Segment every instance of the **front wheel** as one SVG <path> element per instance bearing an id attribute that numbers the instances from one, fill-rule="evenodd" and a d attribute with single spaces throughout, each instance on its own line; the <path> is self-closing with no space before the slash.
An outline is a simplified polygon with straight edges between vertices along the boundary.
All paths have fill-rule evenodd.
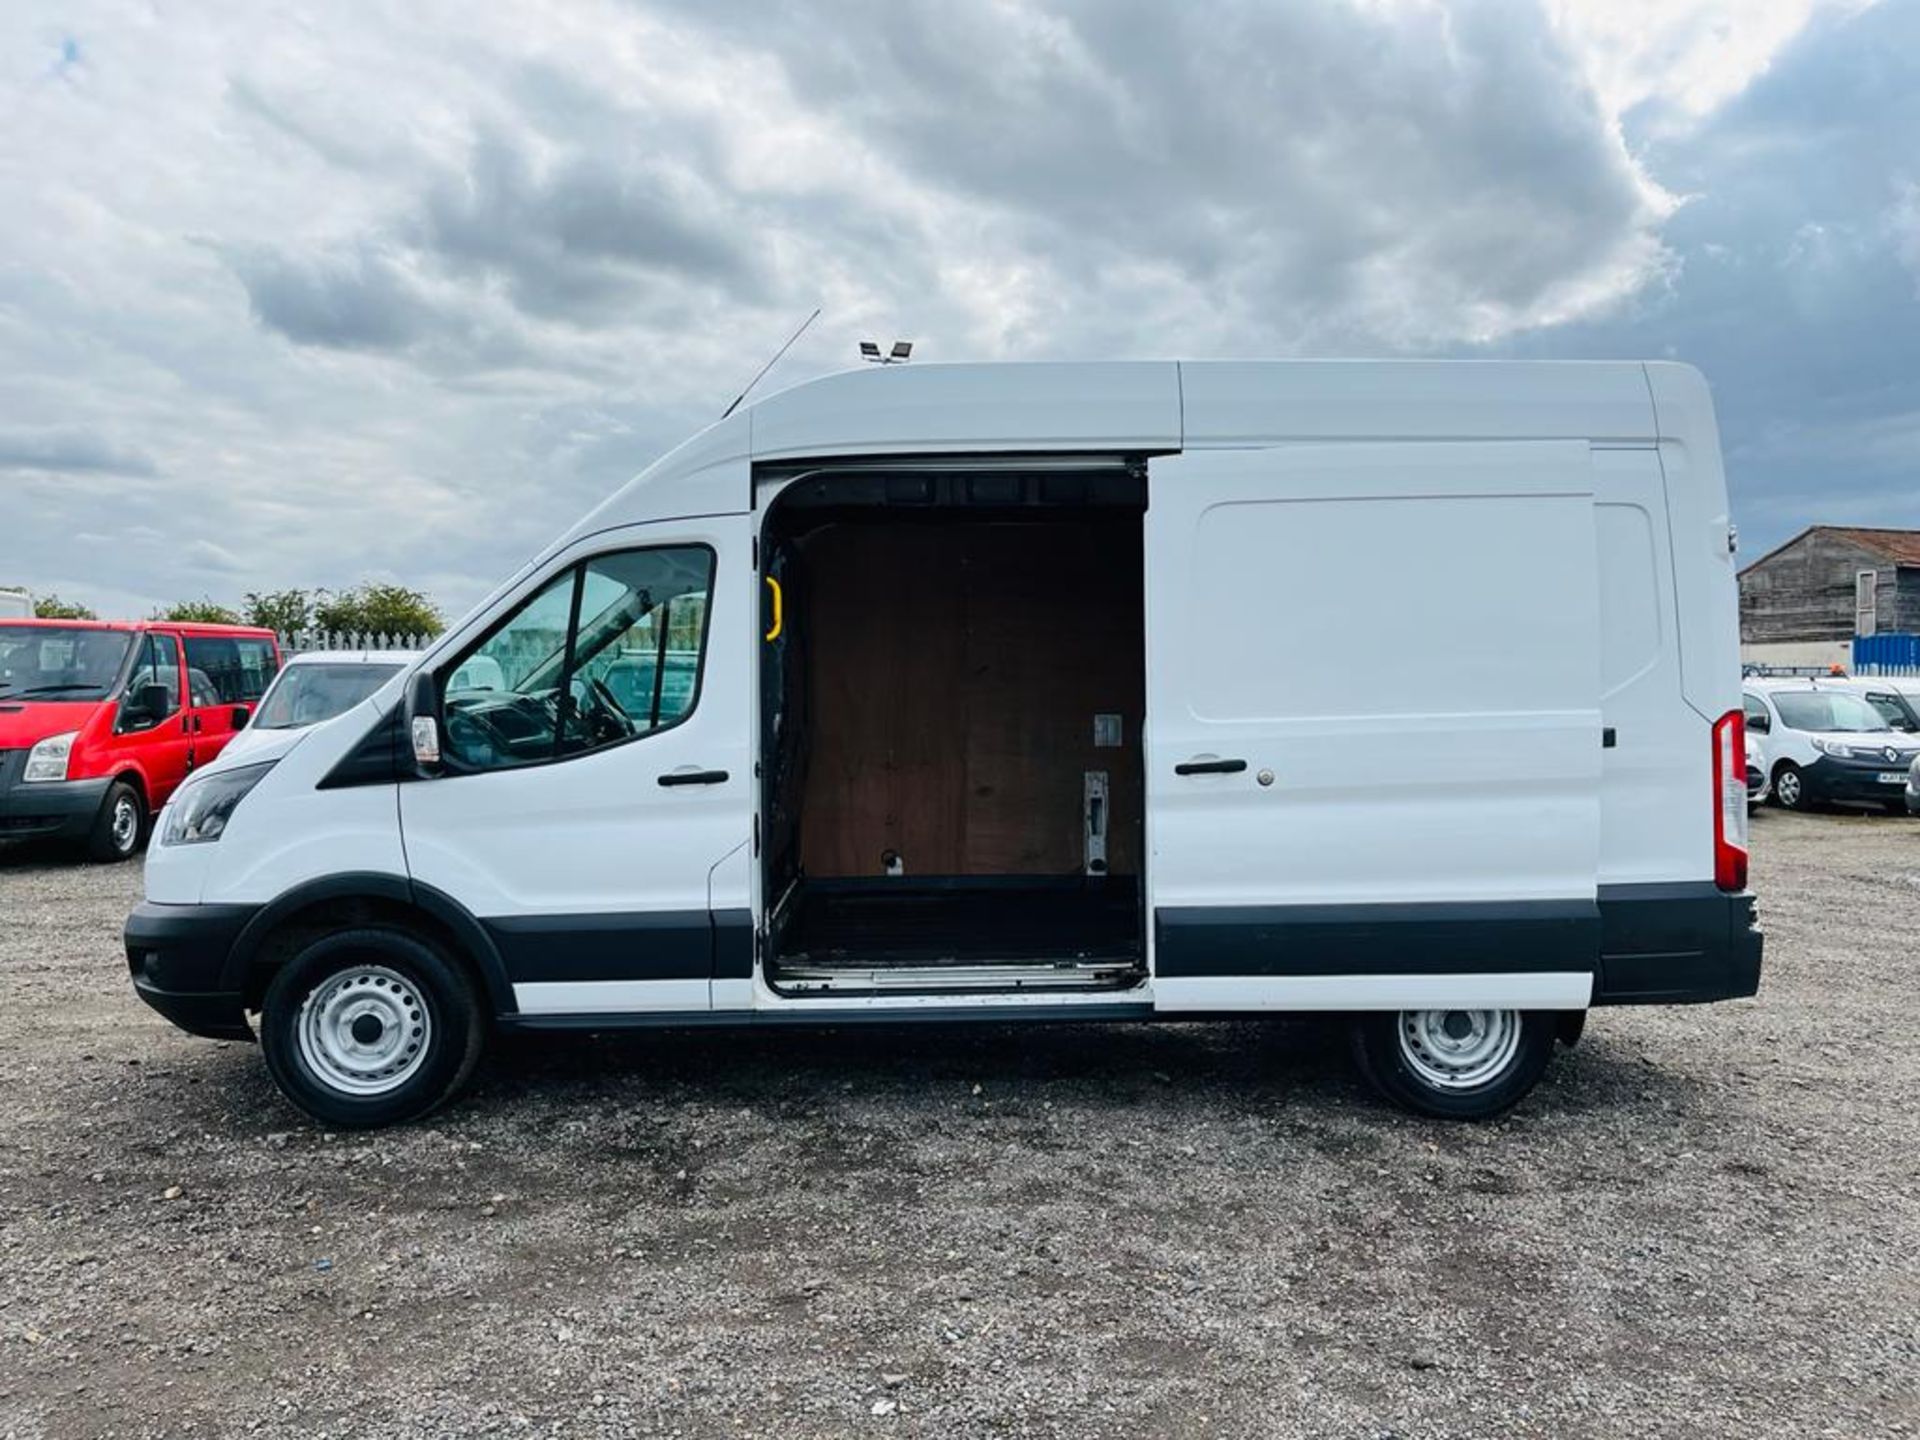
<path id="1" fill-rule="evenodd" d="M 1773 798 L 1780 807 L 1792 811 L 1804 810 L 1809 805 L 1804 777 L 1799 768 L 1790 762 L 1782 762 L 1775 774 L 1773 786 Z"/>
<path id="2" fill-rule="evenodd" d="M 438 1107 L 462 1087 L 478 1062 L 487 1029 L 476 987 L 464 969 L 417 936 L 398 930 L 367 928 L 334 933 L 312 941 L 281 968 L 266 992 L 260 1028 L 261 1045 L 271 1074 L 286 1097 L 316 1121 L 341 1128 L 367 1128 L 415 1120 Z"/>
<path id="3" fill-rule="evenodd" d="M 1505 1010 L 1422 1010 L 1362 1014 L 1355 1019 L 1352 1038 L 1356 1061 L 1362 1074 L 1382 1096 L 1415 1113 L 1448 1119 L 1489 1120 L 1507 1112 L 1534 1088 L 1551 1058 L 1559 1017 L 1552 1012 Z"/>
<path id="4" fill-rule="evenodd" d="M 139 791 L 127 780 L 116 780 L 108 789 L 87 841 L 87 853 L 93 860 L 108 862 L 125 861 L 137 852 L 146 832 L 147 816 Z"/>

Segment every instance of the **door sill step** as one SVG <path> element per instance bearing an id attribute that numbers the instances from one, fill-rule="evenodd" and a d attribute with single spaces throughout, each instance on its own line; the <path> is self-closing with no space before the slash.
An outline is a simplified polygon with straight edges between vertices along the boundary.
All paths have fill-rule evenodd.
<path id="1" fill-rule="evenodd" d="M 1144 967 L 1134 959 L 965 965 L 849 966 L 843 962 L 832 966 L 801 962 L 780 962 L 770 979 L 774 989 L 786 994 L 989 991 L 1020 992 L 1047 990 L 1124 989 L 1140 983 L 1145 977 Z"/>

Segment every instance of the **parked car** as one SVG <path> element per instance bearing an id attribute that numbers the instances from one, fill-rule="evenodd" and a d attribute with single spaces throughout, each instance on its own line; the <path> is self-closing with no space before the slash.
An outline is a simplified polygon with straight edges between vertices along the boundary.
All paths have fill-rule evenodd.
<path id="1" fill-rule="evenodd" d="M 50 838 L 82 845 L 98 860 L 132 856 L 146 838 L 150 821 L 189 772 L 213 760 L 242 725 L 279 667 L 279 651 L 272 631 L 213 625 L 20 619 L 0 622 L 0 839 Z"/>
<path id="2" fill-rule="evenodd" d="M 1905 791 L 1905 803 L 1907 811 L 1910 815 L 1920 816 L 1920 757 L 1917 757 L 1909 769 Z"/>
<path id="3" fill-rule="evenodd" d="M 1132 363 L 896 366 L 816 380 L 735 410 L 598 507 L 365 705 L 197 775 L 168 809 L 123 937 L 131 984 L 159 1012 L 199 1035 L 252 1038 L 283 1094 L 326 1126 L 373 1126 L 422 1116 L 461 1088 L 495 1030 L 581 1032 L 663 1025 L 1172 1020 L 1305 1011 L 1340 1017 L 1362 1073 L 1392 1101 L 1434 1116 L 1485 1119 L 1519 1102 L 1595 1005 L 1706 1002 L 1756 994 L 1764 948 L 1748 889 L 1735 575 L 1712 400 L 1698 372 L 1674 364 Z M 1424 641 L 1397 654 L 1394 681 L 1322 657 L 1419 610 Z"/>
<path id="4" fill-rule="evenodd" d="M 412 651 L 357 650 L 304 652 L 288 658 L 259 702 L 248 726 L 231 740 L 227 753 L 236 755 L 251 752 L 275 732 L 302 729 L 341 714 L 367 698 L 417 657 Z"/>
<path id="5" fill-rule="evenodd" d="M 1774 803 L 1791 810 L 1828 802 L 1872 805 L 1891 810 L 1899 810 L 1908 767 L 1920 751 L 1920 739 L 1895 730 L 1886 713 L 1868 698 L 1855 681 L 1750 678 L 1742 683 L 1747 734 L 1759 737 Z"/>

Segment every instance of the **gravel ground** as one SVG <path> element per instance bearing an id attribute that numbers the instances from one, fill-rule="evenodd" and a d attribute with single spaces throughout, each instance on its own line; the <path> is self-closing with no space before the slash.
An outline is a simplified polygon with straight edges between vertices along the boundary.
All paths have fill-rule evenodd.
<path id="1" fill-rule="evenodd" d="M 317 1132 L 278 1100 L 252 1047 L 181 1036 L 132 997 L 117 943 L 139 872 L 0 854 L 0 1436 L 323 1435 L 1427 1436 L 1870 1435 L 1920 1430 L 1920 1030 L 1911 1023 L 1920 938 L 1920 825 L 1893 819 L 1759 815 L 1754 869 L 1770 940 L 1761 997 L 1715 1007 L 1602 1011 L 1516 1115 L 1493 1127 L 1446 1127 L 1383 1110 L 1359 1089 L 1332 1034 L 1304 1023 L 527 1039 L 496 1050 L 474 1094 L 427 1125 L 368 1137 Z"/>

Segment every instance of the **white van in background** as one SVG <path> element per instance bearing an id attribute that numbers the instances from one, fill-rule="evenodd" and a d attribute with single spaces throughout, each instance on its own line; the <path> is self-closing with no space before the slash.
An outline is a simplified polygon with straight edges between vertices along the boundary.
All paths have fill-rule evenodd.
<path id="1" fill-rule="evenodd" d="M 1732 543 L 1712 404 L 1697 372 L 1668 363 L 1159 363 L 895 366 L 827 377 L 743 407 L 647 469 L 512 578 L 393 682 L 350 712 L 208 768 L 168 807 L 125 938 L 132 980 L 146 1001 L 192 1032 L 261 1039 L 271 1073 L 294 1103 L 329 1125 L 378 1125 L 424 1114 L 466 1080 L 491 1030 L 928 1021 L 1143 1021 L 1319 1011 L 1342 1017 L 1363 1072 L 1393 1100 L 1433 1115 L 1484 1118 L 1515 1104 L 1594 1005 L 1702 1001 L 1755 994 L 1762 949 L 1746 884 L 1746 811 Z M 1349 660 L 1391 650 L 1392 676 Z"/>
<path id="2" fill-rule="evenodd" d="M 1883 685 L 1851 679 L 1767 678 L 1749 677 L 1742 682 L 1747 735 L 1757 738 L 1773 801 L 1784 809 L 1799 810 L 1826 803 L 1867 804 L 1903 814 L 1907 769 L 1920 751 L 1920 736 L 1913 735 Z"/>
<path id="3" fill-rule="evenodd" d="M 0 587 L 0 619 L 17 619 L 32 618 L 35 614 L 35 605 L 30 593 L 19 587 Z"/>
<path id="4" fill-rule="evenodd" d="M 275 735 L 320 723 L 362 702 L 418 658 L 413 651 L 364 650 L 310 651 L 289 656 L 262 697 L 246 728 L 230 740 L 228 748 L 243 756 L 273 742 Z"/>

